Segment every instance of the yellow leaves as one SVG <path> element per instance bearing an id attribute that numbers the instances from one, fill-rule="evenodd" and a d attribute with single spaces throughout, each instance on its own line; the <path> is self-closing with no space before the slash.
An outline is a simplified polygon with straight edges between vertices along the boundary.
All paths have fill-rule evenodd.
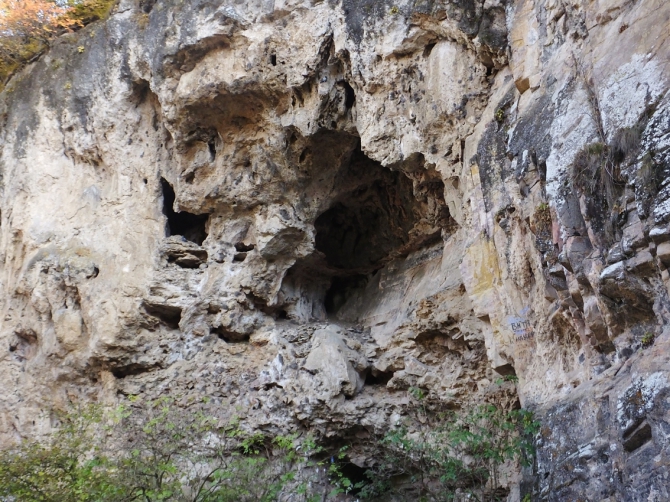
<path id="1" fill-rule="evenodd" d="M 69 9 L 47 0 L 0 0 L 0 81 L 4 81 L 11 74 L 46 48 L 50 39 L 61 32 L 67 31 L 75 27 L 76 23 L 70 21 L 66 15 Z"/>
<path id="2" fill-rule="evenodd" d="M 117 0 L 65 0 L 56 2 L 55 0 L 0 0 L 0 90 L 8 78 L 17 70 L 43 52 L 54 38 L 64 33 L 76 30 L 91 22 L 105 17 Z M 77 47 L 78 53 L 83 53 L 85 49 L 84 45 Z"/>
<path id="3" fill-rule="evenodd" d="M 5 37 L 22 37 L 46 39 L 50 35 L 75 27 L 78 23 L 66 15 L 70 7 L 62 6 L 47 0 L 0 0 L 0 36 Z"/>

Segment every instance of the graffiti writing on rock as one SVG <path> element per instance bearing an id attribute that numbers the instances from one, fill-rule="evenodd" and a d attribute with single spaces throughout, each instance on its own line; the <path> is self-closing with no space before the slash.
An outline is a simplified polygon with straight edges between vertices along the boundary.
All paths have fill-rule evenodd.
<path id="1" fill-rule="evenodd" d="M 533 338 L 534 334 L 531 323 L 525 315 L 530 309 L 526 308 L 521 311 L 521 316 L 517 317 L 512 316 L 508 317 L 508 320 L 510 327 L 514 333 L 517 341 L 526 340 Z"/>

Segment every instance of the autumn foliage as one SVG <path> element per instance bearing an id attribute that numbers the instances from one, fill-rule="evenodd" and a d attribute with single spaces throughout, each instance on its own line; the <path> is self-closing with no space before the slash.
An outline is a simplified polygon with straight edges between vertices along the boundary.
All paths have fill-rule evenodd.
<path id="1" fill-rule="evenodd" d="M 71 0 L 57 3 L 53 0 L 0 0 L 0 86 L 6 82 L 13 72 L 42 53 L 56 36 L 81 28 L 88 23 L 104 17 L 114 3 L 114 0 Z"/>

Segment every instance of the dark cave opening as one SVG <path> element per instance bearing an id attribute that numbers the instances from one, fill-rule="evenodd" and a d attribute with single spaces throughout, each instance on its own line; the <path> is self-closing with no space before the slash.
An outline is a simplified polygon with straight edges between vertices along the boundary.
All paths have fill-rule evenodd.
<path id="1" fill-rule="evenodd" d="M 444 200 L 444 183 L 431 166 L 426 165 L 422 155 L 415 155 L 391 169 L 367 157 L 360 147 L 360 140 L 352 144 L 352 135 L 332 134 L 319 139 L 319 144 L 296 144 L 295 159 L 305 163 L 323 163 L 322 156 L 326 155 L 342 159 L 332 180 L 331 196 L 314 222 L 316 253 L 297 261 L 285 277 L 288 318 L 312 318 L 324 320 L 330 316 L 353 321 L 357 311 L 367 305 L 370 280 L 375 280 L 375 274 L 390 262 L 437 243 L 455 225 Z M 337 149 L 348 141 L 350 153 L 343 156 Z M 302 155 L 308 148 L 312 155 Z M 310 297 L 310 302 L 297 299 Z"/>
<path id="2" fill-rule="evenodd" d="M 356 274 L 345 276 L 336 276 L 332 278 L 330 286 L 326 293 L 324 304 L 325 309 L 327 314 L 336 314 L 345 303 L 358 291 L 365 288 L 368 282 L 368 277 L 364 275 Z"/>
<path id="3" fill-rule="evenodd" d="M 412 181 L 400 171 L 393 171 L 370 159 L 358 148 L 353 154 L 350 163 L 338 177 L 337 183 L 345 189 L 315 221 L 316 237 L 315 241 L 316 249 L 325 255 L 328 266 L 354 274 L 374 272 L 390 257 L 393 251 L 399 250 L 409 242 L 411 230 L 420 217 L 413 191 Z"/>
<path id="4" fill-rule="evenodd" d="M 148 14 L 152 11 L 153 8 L 156 1 L 157 0 L 140 0 L 139 6 L 143 13 Z"/>
<path id="5" fill-rule="evenodd" d="M 388 372 L 384 372 L 373 370 L 367 374 L 365 380 L 365 386 L 386 386 L 391 379 L 393 378 L 394 372 L 390 371 Z"/>
<path id="6" fill-rule="evenodd" d="M 187 240 L 202 245 L 207 236 L 206 226 L 209 216 L 208 214 L 197 215 L 184 211 L 178 212 L 174 211 L 174 203 L 176 199 L 175 191 L 167 180 L 161 177 L 161 184 L 163 195 L 163 213 L 167 218 L 166 236 L 179 235 L 183 236 Z"/>
<path id="7" fill-rule="evenodd" d="M 351 482 L 353 488 L 350 493 L 353 495 L 358 495 L 361 491 L 361 487 L 370 481 L 369 471 L 367 468 L 358 466 L 345 457 L 343 462 L 340 467 L 340 471 L 343 477 Z"/>
<path id="8" fill-rule="evenodd" d="M 351 109 L 354 105 L 356 100 L 355 91 L 348 82 L 342 80 L 342 85 L 344 86 L 345 94 L 345 105 L 346 109 Z"/>
<path id="9" fill-rule="evenodd" d="M 216 143 L 214 139 L 210 139 L 207 144 L 208 144 L 208 148 L 210 155 L 210 160 L 213 161 L 216 159 L 217 152 L 216 149 Z"/>
<path id="10" fill-rule="evenodd" d="M 315 221 L 315 247 L 322 257 L 320 274 L 329 284 L 325 293 L 324 308 L 327 315 L 336 315 L 349 300 L 364 290 L 371 276 L 400 253 L 410 240 L 410 232 L 419 218 L 415 206 L 412 181 L 400 171 L 393 171 L 366 157 L 359 147 L 354 150 L 349 163 L 342 168 L 336 181 L 340 193 L 331 204 Z"/>

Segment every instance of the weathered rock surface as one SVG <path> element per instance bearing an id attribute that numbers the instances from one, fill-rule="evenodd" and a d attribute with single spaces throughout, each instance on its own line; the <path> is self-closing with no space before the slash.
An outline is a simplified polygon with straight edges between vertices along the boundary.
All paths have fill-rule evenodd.
<path id="1" fill-rule="evenodd" d="M 0 443 L 49 430 L 48 409 L 81 399 L 114 403 L 121 395 L 207 397 L 259 429 L 275 433 L 305 426 L 328 436 L 345 438 L 362 427 L 383 432 L 402 415 L 409 386 L 416 386 L 455 407 L 490 399 L 517 399 L 493 383 L 501 375 L 518 375 L 518 400 L 542 419 L 537 466 L 511 483 L 510 501 L 532 492 L 533 500 L 661 501 L 670 499 L 669 486 L 670 204 L 670 4 L 662 0 L 518 0 L 389 2 L 384 0 L 162 1 L 141 8 L 134 0 L 122 0 L 109 20 L 60 39 L 50 52 L 12 79 L 1 96 L 1 209 Z"/>

